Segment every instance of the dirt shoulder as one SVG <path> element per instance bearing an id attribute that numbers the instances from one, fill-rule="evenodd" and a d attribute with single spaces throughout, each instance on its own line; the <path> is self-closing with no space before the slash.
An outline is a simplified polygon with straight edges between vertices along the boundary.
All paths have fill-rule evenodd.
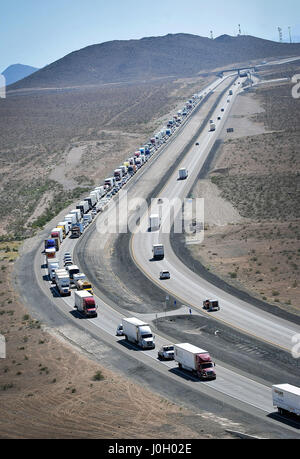
<path id="1" fill-rule="evenodd" d="M 196 197 L 204 197 L 207 208 L 205 242 L 201 245 L 188 246 L 191 255 L 199 261 L 211 272 L 229 284 L 261 300 L 291 313 L 300 315 L 299 299 L 300 289 L 299 271 L 300 265 L 300 189 L 299 172 L 300 110 L 299 101 L 291 97 L 292 84 L 283 82 L 254 89 L 238 97 L 230 118 L 227 123 L 221 136 L 222 141 L 214 155 L 208 175 L 197 183 L 192 193 Z M 234 133 L 229 135 L 226 131 L 227 127 L 234 127 Z"/>

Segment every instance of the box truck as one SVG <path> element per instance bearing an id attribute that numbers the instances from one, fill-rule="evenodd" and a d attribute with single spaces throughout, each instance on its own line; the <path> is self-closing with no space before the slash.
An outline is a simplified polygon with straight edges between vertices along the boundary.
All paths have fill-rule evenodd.
<path id="1" fill-rule="evenodd" d="M 82 314 L 86 317 L 90 318 L 93 317 L 97 317 L 97 306 L 94 299 L 93 295 L 86 291 L 75 291 L 74 295 L 75 299 L 75 308 Z"/>
<path id="2" fill-rule="evenodd" d="M 273 406 L 277 408 L 280 414 L 284 414 L 300 416 L 300 388 L 289 384 L 283 384 L 279 385 L 272 385 Z"/>
<path id="3" fill-rule="evenodd" d="M 181 168 L 179 171 L 179 180 L 186 180 L 188 176 L 188 172 L 186 168 Z"/>
<path id="4" fill-rule="evenodd" d="M 67 221 L 61 221 L 63 222 L 59 222 L 57 226 L 59 228 L 61 227 L 62 228 L 64 233 L 65 233 L 65 238 L 69 233 L 69 225 Z"/>
<path id="5" fill-rule="evenodd" d="M 152 250 L 153 255 L 153 259 L 157 260 L 161 260 L 164 259 L 164 245 L 160 244 L 154 244 Z"/>
<path id="6" fill-rule="evenodd" d="M 156 231 L 160 228 L 161 220 L 159 215 L 157 214 L 151 214 L 149 220 L 149 230 L 152 231 Z"/>
<path id="7" fill-rule="evenodd" d="M 135 344 L 143 349 L 154 349 L 155 347 L 154 337 L 150 328 L 149 324 L 146 323 L 136 318 L 123 318 L 122 321 L 123 328 L 125 339 Z"/>
<path id="8" fill-rule="evenodd" d="M 176 344 L 174 347 L 175 356 L 175 360 L 178 364 L 180 369 L 184 369 L 190 371 L 196 376 L 203 380 L 212 380 L 216 379 L 215 365 L 212 360 L 208 352 L 195 346 L 188 343 L 181 344 Z"/>

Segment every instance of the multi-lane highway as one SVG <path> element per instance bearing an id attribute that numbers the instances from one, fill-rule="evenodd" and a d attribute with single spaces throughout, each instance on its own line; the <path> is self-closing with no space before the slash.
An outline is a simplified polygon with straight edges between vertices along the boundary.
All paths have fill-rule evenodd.
<path id="1" fill-rule="evenodd" d="M 209 123 L 199 138 L 199 146 L 193 145 L 179 167 L 186 167 L 190 173 L 188 179 L 184 181 L 178 181 L 178 169 L 174 172 L 158 196 L 163 200 L 163 204 L 159 204 L 157 200 L 153 202 L 150 212 L 146 212 L 141 220 L 141 231 L 133 235 L 131 247 L 133 257 L 139 268 L 154 282 L 167 291 L 181 300 L 184 304 L 188 304 L 200 309 L 203 301 L 207 298 L 218 298 L 222 309 L 213 316 L 247 333 L 290 351 L 293 345 L 292 339 L 295 335 L 300 333 L 300 327 L 265 312 L 243 301 L 236 298 L 204 280 L 187 268 L 176 256 L 170 244 L 169 234 L 172 206 L 164 205 L 177 199 L 181 202 L 186 198 L 219 133 L 223 127 L 233 101 L 236 96 L 240 91 L 240 85 L 236 85 L 233 89 L 233 95 L 229 98 L 226 94 L 217 107 L 213 118 L 216 120 L 218 116 L 222 115 L 221 120 L 217 122 L 217 128 L 216 132 L 210 132 Z M 150 261 L 152 257 L 152 245 L 163 243 L 165 247 L 165 259 L 154 263 Z M 162 223 L 160 229 L 152 232 L 148 232 L 149 222 L 149 214 L 162 214 Z M 159 281 L 159 273 L 162 269 L 171 272 L 171 279 L 167 281 Z M 180 217 L 181 207 L 176 210 Z M 225 108 L 224 114 L 220 109 Z"/>
<path id="2" fill-rule="evenodd" d="M 163 212 L 163 222 L 159 232 L 148 232 L 148 211 L 140 218 L 141 231 L 132 237 L 131 250 L 135 261 L 141 270 L 155 283 L 187 304 L 199 310 L 199 314 L 204 314 L 200 307 L 202 300 L 210 296 L 219 298 L 222 308 L 215 317 L 261 339 L 269 341 L 286 349 L 290 349 L 292 336 L 300 331 L 298 327 L 263 312 L 229 295 L 206 282 L 190 271 L 178 260 L 171 247 L 166 226 L 168 222 L 168 210 Z M 205 393 L 216 398 L 220 393 L 230 405 L 230 400 L 236 400 L 246 412 L 248 405 L 257 408 L 263 413 L 273 412 L 270 384 L 259 382 L 217 361 L 217 381 L 202 383 L 191 377 L 187 379 L 173 362 L 166 363 L 157 361 L 157 349 L 163 344 L 167 343 L 166 339 L 156 335 L 156 350 L 135 352 L 132 346 L 126 347 L 132 350 L 131 355 L 170 378 L 174 378 L 184 386 L 191 386 L 200 393 Z M 232 104 L 241 87 L 241 80 L 234 82 L 235 78 L 229 76 L 223 79 L 219 79 L 203 90 L 200 95 L 208 94 L 213 91 L 222 93 L 231 80 L 233 95 L 228 97 L 228 89 L 216 107 L 212 117 L 216 123 L 216 131 L 209 132 L 209 122 L 198 136 L 199 146 L 193 145 L 185 154 L 180 167 L 187 167 L 190 177 L 185 181 L 177 181 L 178 170 L 171 174 L 158 196 L 164 199 L 183 198 L 187 195 L 228 116 Z M 159 186 L 160 181 L 175 160 L 182 157 L 181 153 L 185 150 L 190 141 L 198 132 L 203 119 L 200 111 L 188 119 L 185 124 L 173 137 L 170 142 L 161 148 L 124 188 L 128 194 L 119 194 L 117 207 L 121 216 L 126 214 L 129 200 L 140 197 L 148 197 L 151 190 Z M 116 337 L 115 332 L 124 314 L 101 299 L 101 293 L 95 298 L 99 307 L 98 318 L 81 321 L 81 327 L 87 327 L 124 353 L 124 348 L 120 342 L 123 338 Z M 78 314 L 74 309 L 74 292 L 70 297 L 62 298 L 56 295 L 54 286 L 47 280 L 45 267 L 41 269 L 45 262 L 41 249 L 36 255 L 34 265 L 37 282 L 42 291 L 71 322 L 78 322 Z M 114 200 L 112 200 L 105 211 L 98 216 L 84 235 L 85 242 L 95 249 L 95 259 L 97 256 L 96 245 L 108 245 L 111 240 L 111 235 L 100 230 L 107 220 L 115 211 Z M 152 257 L 152 245 L 158 242 L 164 242 L 166 257 L 164 261 L 155 263 L 149 261 Z M 75 248 L 82 244 L 83 238 L 77 240 L 67 238 L 63 243 L 62 249 L 59 253 L 61 265 L 64 251 L 74 252 Z M 168 269 L 171 273 L 171 280 L 164 283 L 159 282 L 158 274 L 161 269 Z M 137 219 L 133 208 L 129 213 L 129 218 Z M 139 318 L 147 320 L 147 315 L 136 314 Z M 156 211 L 157 202 L 149 213 Z M 217 121 L 217 116 L 221 116 L 221 120 Z"/>

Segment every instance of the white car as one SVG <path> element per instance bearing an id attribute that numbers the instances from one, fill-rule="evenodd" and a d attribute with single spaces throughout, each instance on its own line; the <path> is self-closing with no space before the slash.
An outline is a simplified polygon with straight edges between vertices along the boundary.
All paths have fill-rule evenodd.
<path id="1" fill-rule="evenodd" d="M 123 325 L 121 324 L 119 325 L 118 326 L 116 331 L 116 335 L 119 336 L 124 336 Z"/>

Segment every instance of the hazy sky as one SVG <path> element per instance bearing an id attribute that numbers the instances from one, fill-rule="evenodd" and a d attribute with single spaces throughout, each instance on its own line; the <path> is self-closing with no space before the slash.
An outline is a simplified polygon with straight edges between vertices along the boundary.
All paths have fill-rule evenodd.
<path id="1" fill-rule="evenodd" d="M 237 35 L 239 23 L 243 33 L 273 40 L 278 40 L 277 26 L 282 27 L 285 41 L 289 40 L 288 27 L 291 26 L 294 39 L 300 40 L 300 0 L 253 0 L 246 2 L 239 0 L 215 0 L 211 1 L 193 0 L 0 0 L 1 9 L 0 44 L 0 72 L 11 64 L 20 63 L 38 67 L 42 67 L 64 56 L 70 52 L 92 44 L 119 39 L 137 39 L 147 36 L 157 36 L 172 33 L 189 33 L 208 37 L 212 29 L 215 37 L 222 34 Z"/>

